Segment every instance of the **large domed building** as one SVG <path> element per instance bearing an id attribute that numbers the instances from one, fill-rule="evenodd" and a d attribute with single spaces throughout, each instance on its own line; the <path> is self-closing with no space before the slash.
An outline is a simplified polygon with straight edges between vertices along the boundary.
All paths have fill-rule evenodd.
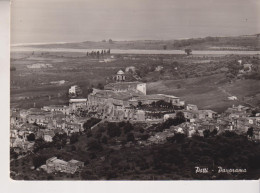
<path id="1" fill-rule="evenodd" d="M 125 79 L 125 73 L 121 70 L 119 70 L 116 75 L 116 81 L 118 82 L 125 81 L 126 77 Z"/>

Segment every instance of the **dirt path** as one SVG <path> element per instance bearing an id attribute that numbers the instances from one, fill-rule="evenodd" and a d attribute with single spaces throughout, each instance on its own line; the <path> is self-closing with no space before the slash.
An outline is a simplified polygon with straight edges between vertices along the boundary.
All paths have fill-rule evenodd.
<path id="1" fill-rule="evenodd" d="M 218 87 L 219 90 L 222 91 L 222 92 L 230 97 L 231 96 L 235 96 L 233 95 L 227 91 L 223 88 L 222 87 Z"/>

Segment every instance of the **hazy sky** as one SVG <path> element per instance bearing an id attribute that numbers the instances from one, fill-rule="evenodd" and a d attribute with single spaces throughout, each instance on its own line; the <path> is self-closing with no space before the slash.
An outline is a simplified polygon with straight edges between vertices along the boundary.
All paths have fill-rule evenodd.
<path id="1" fill-rule="evenodd" d="M 41 0 L 12 0 L 11 13 L 12 20 L 11 27 L 11 40 L 12 44 L 19 43 L 60 42 L 85 41 L 90 40 L 98 41 L 111 38 L 115 40 L 169 39 L 214 36 L 231 36 L 260 33 L 260 0 L 126 0 Z"/>

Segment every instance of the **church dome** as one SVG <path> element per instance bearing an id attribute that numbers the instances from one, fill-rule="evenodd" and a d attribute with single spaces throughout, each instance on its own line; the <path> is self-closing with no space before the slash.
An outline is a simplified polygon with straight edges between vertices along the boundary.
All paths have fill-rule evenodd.
<path id="1" fill-rule="evenodd" d="M 125 73 L 121 70 L 120 69 L 117 73 L 117 75 L 124 75 Z"/>

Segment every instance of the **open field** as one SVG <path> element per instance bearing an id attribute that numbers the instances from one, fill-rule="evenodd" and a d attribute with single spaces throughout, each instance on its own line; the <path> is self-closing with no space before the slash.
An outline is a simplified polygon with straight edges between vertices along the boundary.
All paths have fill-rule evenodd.
<path id="1" fill-rule="evenodd" d="M 221 82 L 226 79 L 225 78 L 224 74 L 219 74 L 215 75 L 210 75 L 212 76 L 194 78 L 177 80 L 166 80 L 155 82 L 148 83 L 148 91 L 150 94 L 157 93 L 169 94 L 177 96 L 186 101 L 186 103 L 195 104 L 202 109 L 210 109 L 214 110 L 218 112 L 223 112 L 227 108 L 233 106 L 231 105 L 245 104 L 244 97 L 248 96 L 253 97 L 256 105 L 260 105 L 260 100 L 259 96 L 255 96 L 260 92 L 260 80 L 238 80 L 233 83 L 225 83 Z M 228 92 L 238 98 L 238 101 L 231 101 L 227 100 L 228 95 L 219 88 L 224 88 Z M 181 85 L 181 88 L 177 88 L 177 85 Z"/>
<path id="2" fill-rule="evenodd" d="M 82 97 L 87 97 L 88 89 L 99 84 L 103 85 L 110 81 L 113 75 L 119 70 L 131 66 L 135 67 L 137 74 L 141 77 L 141 81 L 147 82 L 148 89 L 148 93 L 159 93 L 172 94 L 177 96 L 189 103 L 197 104 L 201 108 L 208 109 L 212 109 L 220 112 L 233 104 L 243 103 L 244 97 L 253 105 L 259 105 L 259 80 L 237 80 L 230 83 L 226 77 L 226 72 L 221 71 L 222 67 L 227 67 L 242 57 L 238 55 L 231 55 L 221 56 L 217 55 L 191 56 L 185 56 L 184 54 L 174 55 L 161 55 L 155 54 L 151 55 L 121 54 L 115 54 L 103 56 L 99 58 L 93 57 L 87 57 L 85 53 L 75 52 L 11 52 L 11 66 L 15 67 L 16 71 L 11 71 L 11 107 L 28 108 L 35 106 L 39 107 L 50 104 L 68 104 L 68 90 L 71 85 L 77 84 L 83 89 L 83 93 Z M 222 89 L 238 97 L 239 101 L 227 101 L 228 94 Z M 242 56 L 246 60 L 254 60 L 259 63 L 259 56 Z M 164 67 L 161 71 L 154 70 L 158 66 Z"/>
<path id="3" fill-rule="evenodd" d="M 180 49 L 168 50 L 163 50 L 159 49 L 155 50 L 149 49 L 112 49 L 111 52 L 113 54 L 144 54 L 161 54 L 165 55 L 172 54 L 185 54 L 184 50 Z M 36 51 L 41 52 L 51 52 L 49 53 L 56 52 L 64 52 L 85 53 L 90 52 L 94 49 L 66 48 L 42 48 L 26 47 L 22 46 L 20 47 L 12 47 L 12 50 L 16 52 L 32 52 Z M 219 49 L 217 50 L 193 50 L 192 53 L 194 55 L 220 55 L 222 56 L 232 54 L 247 55 L 251 55 L 260 54 L 260 50 L 232 50 L 234 49 L 228 50 L 223 50 Z M 93 50 L 97 51 L 101 51 L 100 47 L 98 50 L 98 48 Z"/>

